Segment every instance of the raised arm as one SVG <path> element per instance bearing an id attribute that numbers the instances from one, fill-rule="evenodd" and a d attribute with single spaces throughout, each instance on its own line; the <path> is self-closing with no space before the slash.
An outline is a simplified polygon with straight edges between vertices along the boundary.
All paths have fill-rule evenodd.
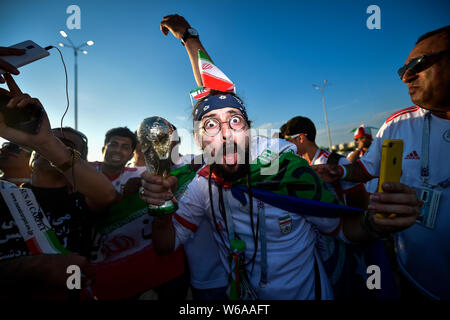
<path id="1" fill-rule="evenodd" d="M 356 149 L 348 155 L 347 160 L 348 160 L 352 163 L 356 162 L 359 158 L 359 153 L 362 151 L 358 148 Z"/>
<path id="2" fill-rule="evenodd" d="M 181 41 L 183 35 L 187 29 L 191 28 L 190 24 L 186 20 L 186 19 L 178 14 L 165 16 L 161 21 L 160 26 L 161 31 L 167 36 L 170 31 L 174 37 Z M 195 79 L 198 86 L 203 86 L 202 80 L 200 74 L 198 63 L 198 49 L 202 50 L 208 57 L 212 61 L 212 60 L 203 46 L 199 38 L 189 37 L 186 41 L 184 45 L 189 56 Z"/>
<path id="3" fill-rule="evenodd" d="M 69 149 L 51 132 L 50 124 L 47 116 L 45 110 L 39 132 L 36 134 L 30 134 L 26 132 L 9 127 L 5 124 L 3 114 L 0 112 L 0 136 L 17 144 L 30 147 L 57 167 L 60 167 L 65 164 L 66 169 L 61 171 L 68 181 L 75 186 L 78 191 L 84 195 L 90 208 L 95 211 L 104 209 L 115 201 L 116 197 L 116 191 L 108 179 L 94 168 L 85 160 L 77 158 L 73 152 Z M 11 99 L 6 107 L 11 108 L 23 108 L 30 105 L 42 106 L 39 100 L 35 98 L 31 98 L 28 94 L 23 94 L 9 73 L 4 75 L 10 91 L 0 89 L 0 94 L 9 96 Z"/>
<path id="4" fill-rule="evenodd" d="M 369 176 L 358 162 L 354 162 L 354 163 L 347 165 L 342 166 L 338 165 L 324 164 L 311 166 L 321 178 L 327 183 L 331 183 L 336 182 L 341 179 L 353 182 L 366 182 L 372 179 L 374 177 Z"/>

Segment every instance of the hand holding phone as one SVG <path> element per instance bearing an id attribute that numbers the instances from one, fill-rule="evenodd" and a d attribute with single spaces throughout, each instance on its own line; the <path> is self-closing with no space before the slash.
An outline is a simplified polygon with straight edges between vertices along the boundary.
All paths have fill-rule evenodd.
<path id="1" fill-rule="evenodd" d="M 4 47 L 0 47 L 0 69 L 2 69 L 6 71 L 7 72 L 17 75 L 19 74 L 19 72 L 16 68 L 6 61 L 1 58 L 4 56 L 17 55 L 21 55 L 25 54 L 25 50 L 21 49 L 12 48 Z M 0 75 L 0 83 L 5 83 L 5 82 L 4 78 Z"/>
<path id="2" fill-rule="evenodd" d="M 10 102 L 11 98 L 5 95 L 0 92 L 0 111 L 3 115 L 5 124 L 9 127 L 13 128 L 32 134 L 38 134 L 44 113 L 43 108 L 37 105 L 30 104 L 22 108 L 9 108 L 5 106 Z"/>
<path id="3" fill-rule="evenodd" d="M 0 75 L 5 73 L 10 72 L 14 74 L 18 74 L 17 68 L 18 68 L 35 61 L 43 58 L 49 56 L 49 52 L 31 40 L 29 40 L 19 43 L 7 48 L 0 47 Z"/>
<path id="4" fill-rule="evenodd" d="M 0 112 L 2 116 L 2 132 L 8 128 L 11 128 L 35 135 L 39 133 L 43 120 L 45 118 L 45 112 L 39 100 L 35 98 L 31 98 L 28 94 L 23 94 L 11 75 L 8 72 L 5 77 L 10 92 L 0 87 Z"/>
<path id="5" fill-rule="evenodd" d="M 380 171 L 377 192 L 384 192 L 382 186 L 384 182 L 400 182 L 402 171 L 403 139 L 387 139 L 383 141 L 382 148 L 382 152 L 380 164 Z M 384 214 L 377 214 L 375 215 L 379 218 L 383 218 L 388 217 Z"/>

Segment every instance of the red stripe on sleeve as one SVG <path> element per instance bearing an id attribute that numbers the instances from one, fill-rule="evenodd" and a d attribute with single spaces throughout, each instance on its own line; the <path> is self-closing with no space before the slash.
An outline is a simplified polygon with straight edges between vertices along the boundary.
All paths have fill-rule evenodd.
<path id="1" fill-rule="evenodd" d="M 393 114 L 389 117 L 386 119 L 385 123 L 388 123 L 394 119 L 404 114 L 417 111 L 420 108 L 417 106 L 412 106 L 407 108 L 406 108 L 399 111 Z"/>
<path id="2" fill-rule="evenodd" d="M 183 218 L 177 214 L 176 213 L 172 216 L 176 219 L 176 221 L 186 228 L 192 231 L 192 232 L 196 232 L 198 227 L 194 224 L 191 223 Z"/>

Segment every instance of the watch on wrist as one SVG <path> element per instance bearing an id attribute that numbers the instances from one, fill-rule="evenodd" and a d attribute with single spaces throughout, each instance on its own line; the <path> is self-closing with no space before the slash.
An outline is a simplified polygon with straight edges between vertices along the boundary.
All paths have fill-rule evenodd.
<path id="1" fill-rule="evenodd" d="M 187 28 L 183 35 L 182 36 L 181 41 L 184 46 L 185 44 L 185 42 L 190 38 L 199 38 L 199 35 L 197 30 L 193 28 Z"/>
<path id="2" fill-rule="evenodd" d="M 71 158 L 67 161 L 62 164 L 58 165 L 51 163 L 52 166 L 56 168 L 61 172 L 64 172 L 73 167 L 74 163 L 81 158 L 81 154 L 79 151 L 72 148 L 67 148 L 71 153 Z"/>
<path id="3" fill-rule="evenodd" d="M 370 220 L 368 210 L 365 210 L 360 220 L 360 224 L 362 228 L 363 229 L 367 232 L 368 232 L 370 236 L 376 239 L 381 239 L 383 240 L 388 238 L 392 235 L 388 232 L 380 232 L 376 230 Z"/>

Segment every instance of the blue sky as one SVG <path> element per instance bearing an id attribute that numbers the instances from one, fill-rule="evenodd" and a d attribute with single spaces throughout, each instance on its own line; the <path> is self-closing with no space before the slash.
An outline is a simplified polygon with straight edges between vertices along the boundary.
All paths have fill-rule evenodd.
<path id="1" fill-rule="evenodd" d="M 54 45 L 63 40 L 57 31 L 64 29 L 76 44 L 92 39 L 96 42 L 87 55 L 79 55 L 79 129 L 89 137 L 89 160 L 101 160 L 101 150 L 105 132 L 112 127 L 127 126 L 134 131 L 144 118 L 156 115 L 166 118 L 184 131 L 181 152 L 195 152 L 189 133 L 192 127 L 190 116 L 191 107 L 188 92 L 196 86 L 187 55 L 182 45 L 173 36 L 166 37 L 159 31 L 159 22 L 164 15 L 175 13 L 182 15 L 199 31 L 201 40 L 216 64 L 236 85 L 238 94 L 243 98 L 255 127 L 277 129 L 290 118 L 299 115 L 307 116 L 315 122 L 318 132 L 317 143 L 327 145 L 321 94 L 311 86 L 326 79 L 332 84 L 324 90 L 333 145 L 352 140 L 351 129 L 362 123 L 378 127 L 394 111 L 411 105 L 406 86 L 399 80 L 396 71 L 404 62 L 418 37 L 426 32 L 450 24 L 450 2 L 446 0 L 412 1 L 365 1 L 361 0 L 329 1 L 235 1 L 142 1 L 129 0 L 125 1 L 49 1 L 16 0 L 0 2 L 0 45 L 7 46 L 30 39 L 43 46 Z M 52 49 L 50 56 L 20 69 L 21 75 L 15 78 L 22 90 L 40 99 L 48 112 L 53 127 L 58 126 L 66 105 L 64 71 L 58 52 Z M 62 49 L 69 74 L 70 108 L 63 125 L 74 126 L 73 94 L 74 62 L 73 51 Z M 76 3 L 81 9 L 81 30 L 68 30 L 66 7 Z M 369 5 L 379 5 L 381 12 L 381 30 L 369 30 L 365 24 L 370 15 L 365 12 Z"/>

